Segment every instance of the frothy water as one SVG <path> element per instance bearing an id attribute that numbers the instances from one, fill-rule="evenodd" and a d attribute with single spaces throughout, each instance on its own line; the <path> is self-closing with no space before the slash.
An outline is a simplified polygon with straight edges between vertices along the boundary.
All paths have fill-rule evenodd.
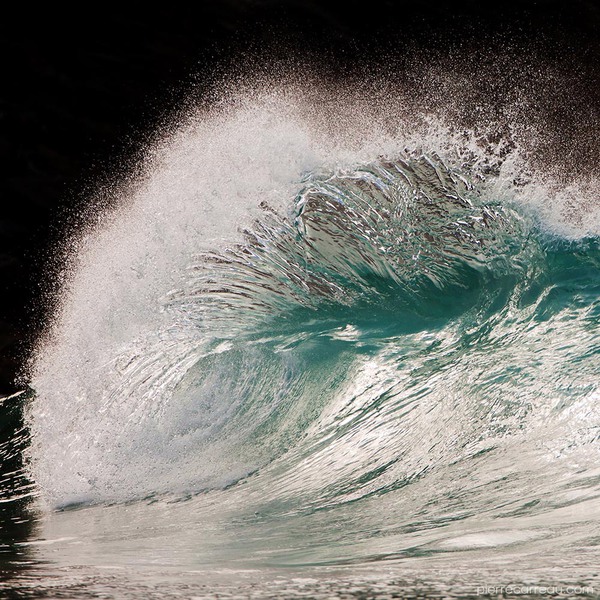
<path id="1" fill-rule="evenodd" d="M 149 151 L 140 175 L 117 188 L 118 206 L 103 211 L 73 243 L 61 304 L 51 332 L 40 344 L 31 367 L 35 397 L 26 412 L 31 435 L 27 464 L 46 516 L 43 538 L 52 541 L 57 563 L 103 566 L 109 551 L 111 566 L 254 569 L 344 565 L 396 559 L 453 568 L 467 560 L 489 567 L 518 556 L 531 570 L 546 566 L 542 557 L 571 552 L 594 556 L 600 534 L 598 449 L 599 405 L 600 224 L 593 181 L 558 188 L 547 175 L 532 171 L 519 144 L 484 146 L 473 132 L 455 131 L 438 118 L 412 117 L 407 107 L 395 107 L 400 119 L 371 112 L 365 117 L 350 100 L 337 102 L 338 113 L 286 90 L 234 97 L 226 106 L 190 118 Z"/>

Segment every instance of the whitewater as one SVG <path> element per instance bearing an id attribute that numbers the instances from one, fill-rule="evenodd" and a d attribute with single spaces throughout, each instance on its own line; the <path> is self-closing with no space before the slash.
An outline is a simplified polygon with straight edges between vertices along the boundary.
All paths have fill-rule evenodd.
<path id="1" fill-rule="evenodd" d="M 79 230 L 65 241 L 53 276 L 60 296 L 53 322 L 32 356 L 26 419 L 30 438 L 24 454 L 40 517 L 36 536 L 25 548 L 65 588 L 81 586 L 81 594 L 153 584 L 165 598 L 181 593 L 200 595 L 198 579 L 226 596 L 273 595 L 324 597 L 338 589 L 377 589 L 383 598 L 399 580 L 475 595 L 475 584 L 520 583 L 596 587 L 600 533 L 599 404 L 600 223 L 595 181 L 574 179 L 568 185 L 532 164 L 524 128 L 501 138 L 484 129 L 457 129 L 440 114 L 421 114 L 398 98 L 333 97 L 320 89 L 302 94 L 295 85 L 230 89 L 208 108 L 191 107 L 161 130 L 139 161 L 97 195 Z"/>

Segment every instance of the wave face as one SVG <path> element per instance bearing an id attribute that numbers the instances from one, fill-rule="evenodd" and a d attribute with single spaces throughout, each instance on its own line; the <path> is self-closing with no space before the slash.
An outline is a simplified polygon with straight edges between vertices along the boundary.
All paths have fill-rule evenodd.
<path id="1" fill-rule="evenodd" d="M 268 99 L 194 122 L 169 137 L 148 159 L 147 173 L 124 191 L 120 208 L 100 214 L 99 223 L 77 241 L 63 302 L 51 335 L 39 348 L 31 376 L 36 397 L 27 414 L 32 437 L 28 461 L 41 495 L 51 507 L 158 499 L 217 497 L 243 515 L 262 515 L 252 521 L 264 535 L 284 519 L 301 518 L 318 527 L 329 559 L 381 556 L 417 546 L 431 552 L 572 536 L 581 544 L 598 532 L 598 457 L 600 349 L 600 248 L 595 221 L 569 222 L 569 213 L 549 210 L 554 200 L 534 184 L 518 185 L 500 169 L 490 172 L 480 150 L 461 151 L 456 139 L 440 130 L 410 147 L 411 136 L 363 137 L 351 146 L 321 137 L 284 103 Z M 446 528 L 457 521 L 461 527 L 450 536 Z"/>

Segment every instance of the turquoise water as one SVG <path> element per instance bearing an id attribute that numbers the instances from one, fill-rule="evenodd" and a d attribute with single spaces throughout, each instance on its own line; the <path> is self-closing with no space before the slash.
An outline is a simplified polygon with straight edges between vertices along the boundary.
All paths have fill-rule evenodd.
<path id="1" fill-rule="evenodd" d="M 76 240 L 62 308 L 31 366 L 32 397 L 27 401 L 26 473 L 34 486 L 35 529 L 12 549 L 14 563 L 28 563 L 20 580 L 24 594 L 41 573 L 45 585 L 91 595 L 104 589 L 146 594 L 148 582 L 166 596 L 203 591 L 233 595 L 254 586 L 258 597 L 279 596 L 277 578 L 285 578 L 289 596 L 339 589 L 380 585 L 382 598 L 398 586 L 414 591 L 422 580 L 431 592 L 456 589 L 459 595 L 477 595 L 476 586 L 529 582 L 593 587 L 600 529 L 599 491 L 600 249 L 593 211 L 569 223 L 562 211 L 539 211 L 540 197 L 496 173 L 484 176 L 477 160 L 463 161 L 438 149 L 400 149 L 404 142 L 391 139 L 387 148 L 346 150 L 315 142 L 295 120 L 254 110 L 211 127 L 201 124 L 170 141 L 125 205 Z"/>

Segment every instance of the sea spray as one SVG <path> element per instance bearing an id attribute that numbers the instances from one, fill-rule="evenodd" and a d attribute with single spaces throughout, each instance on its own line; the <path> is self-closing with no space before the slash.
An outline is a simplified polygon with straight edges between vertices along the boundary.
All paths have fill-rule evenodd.
<path id="1" fill-rule="evenodd" d="M 319 126 L 333 105 L 321 109 L 289 91 L 232 99 L 231 105 L 187 121 L 153 149 L 137 184 L 80 239 L 53 327 L 36 352 L 31 379 L 36 395 L 27 412 L 30 431 L 29 468 L 41 496 L 50 507 L 197 496 L 195 510 L 246 524 L 247 542 L 259 556 L 271 557 L 267 532 L 285 522 L 291 548 L 277 560 L 301 561 L 302 548 L 310 547 L 313 560 L 355 560 L 398 554 L 416 546 L 431 554 L 482 545 L 529 543 L 543 529 L 559 545 L 564 508 L 575 501 L 574 487 L 584 508 L 598 489 L 594 478 L 597 423 L 599 250 L 593 210 L 573 219 L 590 205 L 593 187 L 566 202 L 539 183 L 513 139 L 511 153 L 491 151 L 474 132 L 459 131 L 434 117 L 415 118 L 411 130 L 406 105 L 391 106 L 401 119 L 369 112 L 370 136 L 359 105 L 340 99 L 339 136 L 325 135 Z M 482 517 L 487 529 L 505 533 L 481 538 Z M 459 522 L 450 536 L 445 526 Z"/>

